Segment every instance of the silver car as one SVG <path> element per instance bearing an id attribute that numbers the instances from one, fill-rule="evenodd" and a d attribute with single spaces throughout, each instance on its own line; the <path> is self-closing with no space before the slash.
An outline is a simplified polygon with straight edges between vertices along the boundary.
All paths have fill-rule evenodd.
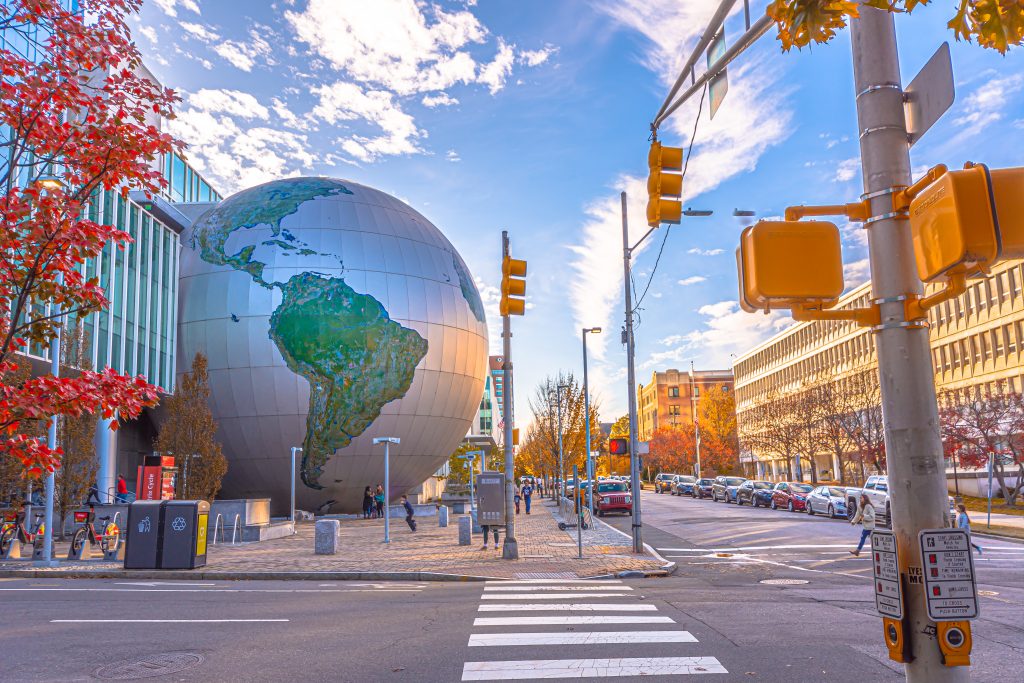
<path id="1" fill-rule="evenodd" d="M 810 516 L 817 513 L 826 514 L 830 517 L 846 516 L 846 492 L 844 488 L 833 486 L 817 486 L 806 497 L 806 510 Z"/>

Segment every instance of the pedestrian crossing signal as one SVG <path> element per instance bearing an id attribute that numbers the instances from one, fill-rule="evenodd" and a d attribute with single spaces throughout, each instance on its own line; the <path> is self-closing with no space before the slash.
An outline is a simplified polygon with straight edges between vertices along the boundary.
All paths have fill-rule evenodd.
<path id="1" fill-rule="evenodd" d="M 628 439 L 620 438 L 613 438 L 609 440 L 609 453 L 612 455 L 629 455 L 629 443 Z"/>

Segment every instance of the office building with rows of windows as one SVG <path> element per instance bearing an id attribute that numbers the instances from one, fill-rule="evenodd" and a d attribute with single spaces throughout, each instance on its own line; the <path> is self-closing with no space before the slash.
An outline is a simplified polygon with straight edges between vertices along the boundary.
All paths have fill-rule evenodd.
<path id="1" fill-rule="evenodd" d="M 733 385 L 733 373 L 728 370 L 699 370 L 681 371 L 674 369 L 652 372 L 651 381 L 645 385 L 640 383 L 637 388 L 637 397 L 638 437 L 640 441 L 649 441 L 660 427 L 693 425 L 700 396 L 709 388 L 719 386 L 725 390 L 731 390 Z"/>
<path id="2" fill-rule="evenodd" d="M 965 294 L 930 309 L 928 319 L 931 352 L 937 390 L 1006 387 L 1017 392 L 1024 389 L 1024 261 L 1015 260 L 998 264 L 987 279 L 971 281 Z M 818 380 L 841 381 L 866 371 L 877 372 L 877 355 L 871 331 L 846 321 L 798 322 L 734 361 L 736 407 L 741 444 L 757 443 L 751 432 L 755 427 L 754 412 L 765 403 L 800 392 Z M 748 475 L 776 478 L 785 476 L 785 463 L 775 454 L 758 450 L 757 446 L 741 448 L 741 460 Z M 828 453 L 800 454 L 805 471 L 812 456 L 824 479 L 839 479 L 840 462 Z M 836 308 L 866 307 L 871 297 L 869 282 L 843 295 Z M 857 481 L 862 473 L 851 463 L 847 463 L 844 479 Z M 930 284 L 925 287 L 926 296 L 936 292 L 940 286 Z"/>

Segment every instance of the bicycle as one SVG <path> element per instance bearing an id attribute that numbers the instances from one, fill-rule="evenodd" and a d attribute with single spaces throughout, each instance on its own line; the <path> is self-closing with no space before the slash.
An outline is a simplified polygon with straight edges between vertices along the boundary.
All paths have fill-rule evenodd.
<path id="1" fill-rule="evenodd" d="M 73 514 L 75 523 L 81 525 L 76 531 L 72 539 L 69 557 L 80 557 L 86 541 L 99 546 L 104 555 L 110 555 L 118 550 L 121 540 L 120 528 L 112 521 L 110 515 L 96 518 L 94 509 L 88 511 L 74 511 Z M 97 533 L 97 522 L 102 524 L 102 533 Z"/>
<path id="2" fill-rule="evenodd" d="M 585 530 L 593 526 L 593 520 L 588 507 L 583 507 L 581 513 L 576 515 L 577 519 L 582 518 L 582 529 Z M 577 527 L 577 523 L 563 521 L 558 523 L 558 528 L 564 531 L 564 530 Z"/>
<path id="3" fill-rule="evenodd" d="M 18 512 L 13 510 L 3 512 L 2 524 L 0 522 L 0 557 L 6 557 L 9 545 L 18 541 Z"/>

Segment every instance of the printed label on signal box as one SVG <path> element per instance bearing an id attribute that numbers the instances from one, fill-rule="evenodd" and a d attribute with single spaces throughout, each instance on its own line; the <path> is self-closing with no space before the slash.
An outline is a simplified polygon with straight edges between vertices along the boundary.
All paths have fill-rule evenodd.
<path id="1" fill-rule="evenodd" d="M 928 615 L 934 621 L 952 621 L 974 619 L 980 614 L 973 560 L 968 532 L 962 529 L 937 529 L 933 530 L 923 530 L 919 533 Z"/>
<path id="2" fill-rule="evenodd" d="M 871 535 L 872 561 L 876 609 L 882 616 L 900 620 L 903 616 L 903 605 L 897 551 L 897 543 L 894 533 L 887 531 L 874 530 Z"/>

